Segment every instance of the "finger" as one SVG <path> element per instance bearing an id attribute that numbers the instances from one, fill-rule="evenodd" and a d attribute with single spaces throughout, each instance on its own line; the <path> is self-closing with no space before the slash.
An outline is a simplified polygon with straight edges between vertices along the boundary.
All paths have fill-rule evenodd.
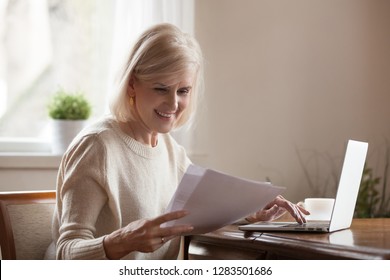
<path id="1" fill-rule="evenodd" d="M 255 214 L 256 220 L 266 221 L 271 220 L 273 216 L 277 213 L 279 207 L 275 204 L 273 206 L 268 209 L 262 210 L 258 212 Z"/>
<path id="2" fill-rule="evenodd" d="M 284 198 L 282 196 L 278 195 L 275 199 L 268 203 L 263 209 L 268 209 L 272 208 L 275 204 L 279 204 L 282 200 L 283 201 Z"/>
<path id="3" fill-rule="evenodd" d="M 303 221 L 304 222 L 306 222 L 306 215 L 310 215 L 310 212 L 305 209 L 305 208 L 298 204 L 295 205 L 295 206 L 297 210 Z"/>
<path id="4" fill-rule="evenodd" d="M 308 213 L 308 211 L 302 208 L 302 207 L 292 203 L 280 196 L 280 197 L 276 198 L 278 199 L 278 205 L 285 208 L 297 222 L 301 224 L 306 222 L 305 215 L 302 213 Z M 302 209 L 303 211 L 300 210 Z"/>
<path id="5" fill-rule="evenodd" d="M 179 236 L 174 235 L 172 236 L 165 236 L 158 239 L 160 240 L 158 240 L 161 247 L 164 243 L 170 242 L 169 241 L 178 237 Z"/>
<path id="6" fill-rule="evenodd" d="M 152 239 L 150 239 L 149 243 L 145 244 L 140 251 L 145 252 L 153 252 L 158 249 L 168 241 L 170 240 L 170 238 L 158 236 L 157 236 Z"/>
<path id="7" fill-rule="evenodd" d="M 175 211 L 164 214 L 160 216 L 159 216 L 151 221 L 153 225 L 160 225 L 169 221 L 176 220 L 188 215 L 188 211 L 184 210 L 178 210 L 180 211 Z"/>
<path id="8" fill-rule="evenodd" d="M 178 225 L 180 226 L 176 226 L 163 228 L 159 231 L 159 235 L 162 237 L 171 237 L 180 236 L 191 232 L 192 230 L 193 232 L 194 227 L 190 225 Z"/>
<path id="9" fill-rule="evenodd" d="M 274 219 L 278 219 L 279 218 L 287 212 L 287 210 L 285 208 L 281 207 L 279 207 L 278 210 L 274 216 Z"/>
<path id="10" fill-rule="evenodd" d="M 297 205 L 300 211 L 304 213 L 302 214 L 309 215 L 310 215 L 310 212 L 300 205 Z"/>
<path id="11" fill-rule="evenodd" d="M 165 243 L 170 240 L 168 237 L 160 236 L 162 237 L 158 237 L 156 238 L 157 240 L 157 244 L 161 244 L 161 245 Z"/>
<path id="12" fill-rule="evenodd" d="M 294 212 L 293 216 L 297 222 L 301 224 L 306 222 L 305 216 L 303 214 L 294 204 L 293 210 L 293 214 Z"/>
<path id="13" fill-rule="evenodd" d="M 274 216 L 279 210 L 280 209 L 278 205 L 274 204 L 270 209 L 266 211 L 267 215 L 270 216 Z"/>

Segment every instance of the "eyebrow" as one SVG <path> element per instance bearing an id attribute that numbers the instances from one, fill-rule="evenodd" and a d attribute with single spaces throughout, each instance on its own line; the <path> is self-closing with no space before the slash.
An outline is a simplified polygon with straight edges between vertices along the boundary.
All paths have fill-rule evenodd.
<path id="1" fill-rule="evenodd" d="M 152 85 L 156 86 L 167 87 L 169 87 L 169 86 L 162 83 L 155 83 Z"/>
<path id="2" fill-rule="evenodd" d="M 157 82 L 152 85 L 156 86 L 160 86 L 165 88 L 169 88 L 171 86 L 167 85 L 163 84 L 164 83 Z M 181 89 L 192 89 L 192 86 L 188 85 L 190 86 L 185 86 L 179 88 Z"/>

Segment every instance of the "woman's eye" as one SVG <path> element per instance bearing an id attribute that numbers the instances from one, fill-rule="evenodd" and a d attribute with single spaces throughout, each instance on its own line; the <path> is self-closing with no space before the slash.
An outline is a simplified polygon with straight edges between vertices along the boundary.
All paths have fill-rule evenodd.
<path id="1" fill-rule="evenodd" d="M 169 90 L 166 88 L 155 88 L 154 90 L 160 93 L 165 93 Z"/>
<path id="2" fill-rule="evenodd" d="M 183 96 L 187 95 L 190 91 L 189 89 L 180 89 L 179 91 L 178 89 L 178 94 Z"/>

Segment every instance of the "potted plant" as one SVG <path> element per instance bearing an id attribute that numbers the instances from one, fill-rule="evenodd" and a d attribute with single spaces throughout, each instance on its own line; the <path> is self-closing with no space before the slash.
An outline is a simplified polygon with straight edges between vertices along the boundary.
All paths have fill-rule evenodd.
<path id="1" fill-rule="evenodd" d="M 55 154 L 63 154 L 66 150 L 70 143 L 77 134 L 85 125 L 92 112 L 90 103 L 81 92 L 68 92 L 60 88 L 52 97 L 48 105 L 48 113 L 52 120 L 52 152 Z"/>

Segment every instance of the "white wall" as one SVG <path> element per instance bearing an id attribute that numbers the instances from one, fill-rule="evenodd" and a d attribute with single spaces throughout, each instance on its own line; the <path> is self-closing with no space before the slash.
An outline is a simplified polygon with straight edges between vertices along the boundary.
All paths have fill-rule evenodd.
<path id="1" fill-rule="evenodd" d="M 269 0 L 196 0 L 195 31 L 206 57 L 206 103 L 195 134 L 195 152 L 208 154 L 198 163 L 236 175 L 263 181 L 268 177 L 276 184 L 288 187 L 285 196 L 293 201 L 316 194 L 309 186 L 298 158 L 297 150 L 304 161 L 313 183 L 327 196 L 334 195 L 335 181 L 339 175 L 346 142 L 348 138 L 369 141 L 369 164 L 379 174 L 383 169 L 383 153 L 386 139 L 390 140 L 390 29 L 390 1 L 352 0 Z"/>

